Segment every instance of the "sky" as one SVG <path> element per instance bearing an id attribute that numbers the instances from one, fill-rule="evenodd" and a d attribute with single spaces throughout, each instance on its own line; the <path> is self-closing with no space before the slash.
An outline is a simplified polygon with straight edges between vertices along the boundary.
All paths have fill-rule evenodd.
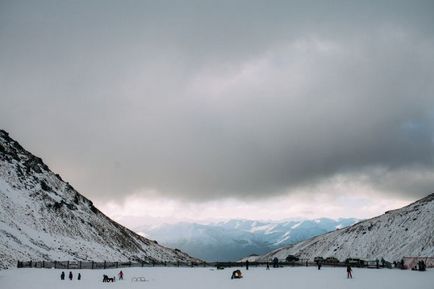
<path id="1" fill-rule="evenodd" d="M 333 217 L 369 218 L 419 199 L 434 191 L 434 1 L 154 1 L 0 1 L 0 126 L 31 152 L 41 157 L 49 166 L 110 216 L 127 225 L 191 220 L 204 221 L 233 218 L 266 219 Z"/>

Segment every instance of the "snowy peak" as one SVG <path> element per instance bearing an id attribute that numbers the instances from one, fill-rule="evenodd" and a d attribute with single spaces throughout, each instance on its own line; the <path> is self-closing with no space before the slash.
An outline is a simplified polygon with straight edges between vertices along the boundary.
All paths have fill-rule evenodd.
<path id="1" fill-rule="evenodd" d="M 182 262 L 199 261 L 182 252 L 164 247 L 135 233 L 110 219 L 97 209 L 90 200 L 81 195 L 68 183 L 63 181 L 59 175 L 53 173 L 43 161 L 26 150 L 17 142 L 11 138 L 7 132 L 0 130 L 0 262 L 0 266 L 5 267 L 15 265 L 17 260 L 65 260 L 126 261 L 130 260 Z"/>
<path id="2" fill-rule="evenodd" d="M 375 259 L 379 259 L 383 258 L 389 261 L 397 261 L 406 256 L 434 256 L 434 194 L 431 194 L 424 198 L 400 209 L 388 211 L 384 214 L 380 216 L 360 222 L 352 226 L 346 228 L 321 235 L 271 252 L 256 259 L 261 260 L 269 260 L 275 258 L 284 259 L 289 255 L 296 255 L 300 257 L 313 260 L 315 256 L 328 257 L 335 257 L 341 260 L 348 258 Z"/>
<path id="3" fill-rule="evenodd" d="M 289 244 L 292 244 L 334 230 L 338 227 L 345 227 L 353 224 L 358 221 L 352 218 L 336 220 L 325 218 L 314 220 L 270 221 L 246 220 L 236 219 L 208 224 L 185 223 L 169 224 L 160 225 L 159 227 L 145 226 L 139 227 L 135 230 L 147 236 L 158 239 L 163 244 L 172 247 L 179 248 L 195 256 L 210 261 L 235 261 L 247 255 L 254 254 L 262 254 Z"/>

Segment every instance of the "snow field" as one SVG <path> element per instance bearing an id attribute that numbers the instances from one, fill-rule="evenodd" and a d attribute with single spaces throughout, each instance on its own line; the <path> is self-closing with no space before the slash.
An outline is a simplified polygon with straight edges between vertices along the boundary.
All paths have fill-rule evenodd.
<path id="1" fill-rule="evenodd" d="M 281 268 L 268 270 L 262 267 L 258 268 L 251 268 L 247 271 L 243 267 L 241 270 L 245 278 L 236 280 L 230 280 L 231 273 L 238 268 L 227 268 L 223 270 L 217 270 L 213 268 L 122 268 L 124 279 L 113 283 L 102 283 L 102 275 L 116 276 L 120 269 L 96 270 L 29 269 L 15 269 L 0 271 L 0 289 L 33 289 L 70 288 L 74 289 L 89 288 L 95 289 L 102 288 L 125 288 L 176 289 L 229 289 L 234 288 L 241 289 L 288 288 L 307 289 L 322 288 L 345 289 L 349 288 L 360 289 L 376 288 L 413 289 L 434 289 L 434 269 L 423 272 L 381 269 L 353 269 L 353 279 L 346 279 L 346 268 L 332 268 L 324 267 L 319 271 L 314 267 Z M 132 277 L 145 277 L 147 282 L 131 282 Z M 65 270 L 66 280 L 60 281 L 60 275 Z M 73 272 L 74 280 L 70 281 L 68 277 L 69 271 Z M 79 282 L 76 278 L 79 271 L 83 277 Z"/>

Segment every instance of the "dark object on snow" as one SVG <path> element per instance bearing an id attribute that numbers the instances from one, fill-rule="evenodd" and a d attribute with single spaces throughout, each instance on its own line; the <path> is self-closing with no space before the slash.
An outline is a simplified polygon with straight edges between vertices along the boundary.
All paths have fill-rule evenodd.
<path id="1" fill-rule="evenodd" d="M 246 266 L 246 270 L 249 270 L 249 262 L 247 259 L 245 264 Z"/>
<path id="2" fill-rule="evenodd" d="M 69 279 L 72 280 L 73 278 L 73 274 L 70 270 L 69 275 Z"/>
<path id="3" fill-rule="evenodd" d="M 418 267 L 419 271 L 426 271 L 426 265 L 424 261 L 422 260 L 418 262 Z"/>
<path id="4" fill-rule="evenodd" d="M 269 263 L 267 262 L 266 266 L 266 270 L 270 270 Z"/>
<path id="5" fill-rule="evenodd" d="M 279 265 L 279 261 L 277 257 L 276 256 L 273 260 L 273 268 L 278 268 Z"/>
<path id="6" fill-rule="evenodd" d="M 62 281 L 63 280 L 65 279 L 65 273 L 63 270 L 60 277 Z"/>
<path id="7" fill-rule="evenodd" d="M 217 270 L 224 270 L 224 266 L 220 265 L 217 265 Z"/>
<path id="8" fill-rule="evenodd" d="M 110 278 L 106 275 L 103 275 L 103 282 L 115 282 L 115 277 Z"/>
<path id="9" fill-rule="evenodd" d="M 334 265 L 339 263 L 339 260 L 337 258 L 333 257 L 328 257 L 323 261 L 327 264 L 331 264 Z"/>
<path id="10" fill-rule="evenodd" d="M 286 257 L 286 261 L 288 262 L 292 262 L 299 261 L 299 258 L 293 255 L 289 255 Z"/>
<path id="11" fill-rule="evenodd" d="M 314 262 L 316 263 L 325 261 L 324 260 L 324 258 L 319 256 L 318 256 L 314 258 Z"/>
<path id="12" fill-rule="evenodd" d="M 233 271 L 231 278 L 232 279 L 238 279 L 243 278 L 242 274 L 240 270 L 237 270 Z"/>
<path id="13" fill-rule="evenodd" d="M 358 258 L 348 258 L 345 260 L 345 264 L 354 267 L 364 267 L 368 266 L 369 262 Z M 376 267 L 376 263 L 374 262 L 375 263 L 375 267 Z"/>
<path id="14" fill-rule="evenodd" d="M 352 280 L 352 270 L 350 265 L 347 265 L 347 278 L 351 278 Z"/>
<path id="15" fill-rule="evenodd" d="M 124 273 L 121 271 L 118 273 L 119 279 L 119 280 L 123 280 Z"/>
<path id="16" fill-rule="evenodd" d="M 77 279 L 80 280 L 81 280 L 81 273 L 78 273 L 78 275 Z"/>
<path id="17" fill-rule="evenodd" d="M 321 266 L 322 266 L 321 262 L 319 262 L 317 263 L 318 269 L 319 270 L 321 270 Z"/>

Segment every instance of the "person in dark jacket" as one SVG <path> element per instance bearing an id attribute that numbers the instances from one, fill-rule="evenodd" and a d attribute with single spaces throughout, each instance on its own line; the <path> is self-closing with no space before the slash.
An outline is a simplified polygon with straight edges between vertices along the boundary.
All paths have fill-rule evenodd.
<path id="1" fill-rule="evenodd" d="M 246 270 L 249 270 L 249 262 L 247 259 L 245 264 L 246 266 Z"/>
<path id="2" fill-rule="evenodd" d="M 60 277 L 62 281 L 63 280 L 65 279 L 65 273 L 63 270 Z"/>
<path id="3" fill-rule="evenodd" d="M 352 279 L 352 270 L 350 265 L 348 263 L 347 268 L 347 279 L 350 278 Z"/>
<path id="4" fill-rule="evenodd" d="M 119 280 L 123 280 L 124 273 L 121 271 L 118 273 Z"/>
<path id="5" fill-rule="evenodd" d="M 232 279 L 239 279 L 243 277 L 241 272 L 240 270 L 237 270 L 233 271 L 231 278 Z"/>
<path id="6" fill-rule="evenodd" d="M 77 279 L 80 280 L 81 280 L 81 273 L 78 273 L 78 275 Z"/>
<path id="7" fill-rule="evenodd" d="M 426 265 L 424 261 L 422 260 L 421 259 L 418 263 L 418 270 L 421 271 L 426 271 Z"/>
<path id="8" fill-rule="evenodd" d="M 273 268 L 278 268 L 279 266 L 279 261 L 277 257 L 276 256 L 273 260 Z"/>
<path id="9" fill-rule="evenodd" d="M 72 280 L 73 278 L 73 274 L 70 270 L 69 275 L 69 279 Z"/>

